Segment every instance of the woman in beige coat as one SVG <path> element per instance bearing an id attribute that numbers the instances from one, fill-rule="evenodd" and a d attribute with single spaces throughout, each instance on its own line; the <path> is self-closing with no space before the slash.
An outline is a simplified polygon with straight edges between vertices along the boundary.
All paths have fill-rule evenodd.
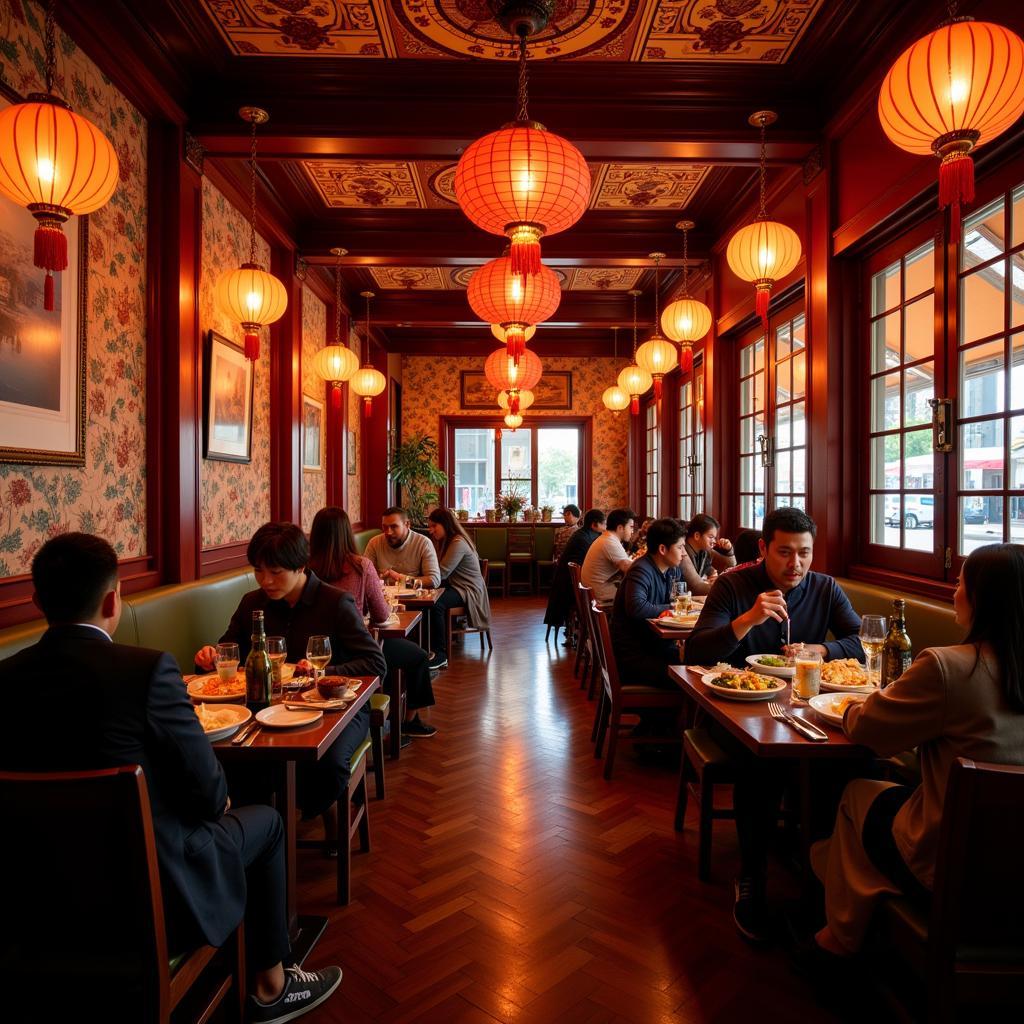
<path id="1" fill-rule="evenodd" d="M 819 947 L 837 955 L 851 955 L 859 949 L 878 901 L 883 895 L 901 893 L 927 899 L 933 884 L 940 824 L 949 770 L 957 757 L 1007 764 L 1024 765 L 1024 545 L 992 544 L 973 551 L 964 564 L 953 600 L 957 623 L 968 630 L 963 644 L 924 650 L 899 680 L 847 709 L 843 726 L 849 738 L 886 757 L 918 746 L 922 782 L 915 788 L 866 779 L 852 781 L 844 791 L 832 837 L 812 847 L 812 866 L 824 884 L 827 924 L 815 937 Z"/>

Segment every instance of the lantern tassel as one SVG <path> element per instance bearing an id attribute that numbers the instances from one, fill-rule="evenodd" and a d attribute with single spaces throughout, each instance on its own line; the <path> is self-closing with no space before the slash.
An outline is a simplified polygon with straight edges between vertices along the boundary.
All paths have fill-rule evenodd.
<path id="1" fill-rule="evenodd" d="M 41 221 L 36 228 L 34 235 L 34 265 L 39 268 L 55 272 L 64 271 L 68 265 L 68 256 L 67 241 L 59 222 L 47 221 Z"/>
<path id="2" fill-rule="evenodd" d="M 533 229 L 522 229 L 511 232 L 510 261 L 510 267 L 512 274 L 530 276 L 538 274 L 541 268 L 541 256 L 540 233 Z"/>
<path id="3" fill-rule="evenodd" d="M 640 410 L 639 397 L 638 395 L 631 395 L 630 407 L 631 415 L 638 415 Z"/>
<path id="4" fill-rule="evenodd" d="M 764 328 L 767 332 L 768 326 L 768 314 L 770 295 L 770 286 L 762 286 L 758 285 L 756 291 L 756 298 L 755 305 L 756 313 L 761 321 Z"/>
<path id="5" fill-rule="evenodd" d="M 687 373 L 691 371 L 693 366 L 693 356 L 692 347 L 688 344 L 683 346 L 680 355 L 680 364 L 682 373 Z"/>
<path id="6" fill-rule="evenodd" d="M 518 393 L 517 393 L 511 397 L 509 407 L 511 414 L 518 414 L 520 410 L 520 398 Z"/>
<path id="7" fill-rule="evenodd" d="M 255 363 L 259 359 L 260 349 L 260 339 L 258 333 L 251 331 L 246 331 L 244 338 L 244 350 L 245 358 Z"/>
<path id="8" fill-rule="evenodd" d="M 943 157 L 939 171 L 939 208 L 951 207 L 951 240 L 955 242 L 959 241 L 960 229 L 960 205 L 973 202 L 975 195 L 974 168 L 973 161 L 969 154 L 962 152 L 954 152 Z"/>
<path id="9" fill-rule="evenodd" d="M 369 418 L 372 414 L 372 397 L 368 396 L 364 396 L 363 412 L 364 418 Z"/>
<path id="10" fill-rule="evenodd" d="M 331 405 L 334 410 L 340 410 L 341 406 L 341 401 L 342 395 L 340 385 L 334 384 L 331 388 Z"/>
<path id="11" fill-rule="evenodd" d="M 662 377 L 655 377 L 653 381 L 654 393 L 655 400 L 660 402 L 662 395 Z"/>
<path id="12" fill-rule="evenodd" d="M 44 281 L 44 310 L 49 311 L 53 311 L 55 307 L 54 280 L 52 272 L 47 271 Z"/>

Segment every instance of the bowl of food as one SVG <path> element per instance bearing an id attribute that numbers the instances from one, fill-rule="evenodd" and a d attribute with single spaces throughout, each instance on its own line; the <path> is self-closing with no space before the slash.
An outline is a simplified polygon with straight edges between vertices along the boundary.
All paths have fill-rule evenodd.
<path id="1" fill-rule="evenodd" d="M 316 689 L 320 696 L 325 699 L 335 699 L 341 697 L 349 688 L 349 678 L 336 675 L 326 675 L 319 678 L 316 683 Z"/>
<path id="2" fill-rule="evenodd" d="M 714 694 L 733 700 L 763 700 L 770 699 L 786 689 L 786 684 L 780 679 L 767 676 L 748 670 L 740 670 L 727 668 L 706 673 L 700 679 Z"/>
<path id="3" fill-rule="evenodd" d="M 762 653 L 747 656 L 745 660 L 752 669 L 758 673 L 789 679 L 795 675 L 795 667 L 792 660 L 780 654 L 772 653 Z"/>

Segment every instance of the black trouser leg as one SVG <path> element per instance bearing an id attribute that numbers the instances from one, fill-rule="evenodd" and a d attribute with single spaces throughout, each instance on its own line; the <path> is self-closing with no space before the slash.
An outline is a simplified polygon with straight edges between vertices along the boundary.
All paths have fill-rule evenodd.
<path id="1" fill-rule="evenodd" d="M 297 773 L 298 802 L 304 818 L 309 819 L 319 816 L 338 800 L 348 783 L 351 757 L 368 734 L 370 717 L 368 706 L 364 706 L 328 749 L 320 760 L 313 763 L 299 763 Z"/>
<path id="2" fill-rule="evenodd" d="M 435 702 L 430 676 L 427 653 L 418 645 L 406 639 L 383 639 L 382 650 L 390 673 L 401 670 L 404 676 L 407 704 L 409 711 L 433 706 Z"/>
<path id="3" fill-rule="evenodd" d="M 430 610 L 431 634 L 431 645 L 434 652 L 438 654 L 447 655 L 447 644 L 446 613 L 448 608 L 458 607 L 464 605 L 464 600 L 455 588 L 445 581 L 443 585 L 443 592 L 437 601 Z"/>
<path id="4" fill-rule="evenodd" d="M 245 866 L 247 889 L 245 917 L 245 947 L 249 970 L 254 972 L 265 971 L 286 959 L 290 950 L 286 914 L 286 894 L 284 828 L 280 815 L 270 807 L 255 805 L 230 810 L 221 818 L 221 826 L 237 848 Z"/>

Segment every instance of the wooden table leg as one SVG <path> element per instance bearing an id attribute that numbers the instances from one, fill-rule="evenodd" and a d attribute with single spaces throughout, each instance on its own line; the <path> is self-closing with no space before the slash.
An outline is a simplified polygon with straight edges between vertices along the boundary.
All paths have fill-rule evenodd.
<path id="1" fill-rule="evenodd" d="M 396 760 L 400 758 L 402 735 L 402 726 L 404 718 L 404 710 L 402 698 L 404 691 L 404 675 L 402 670 L 394 669 L 388 673 L 388 692 L 391 702 L 389 721 L 390 721 L 390 758 Z"/>

